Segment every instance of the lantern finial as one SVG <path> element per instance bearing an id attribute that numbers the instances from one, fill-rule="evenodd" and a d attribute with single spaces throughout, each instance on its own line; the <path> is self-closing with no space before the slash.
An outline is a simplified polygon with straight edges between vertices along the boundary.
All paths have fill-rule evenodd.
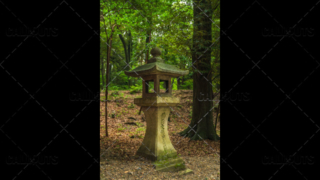
<path id="1" fill-rule="evenodd" d="M 153 57 L 157 57 L 161 55 L 161 49 L 157 47 L 155 47 L 151 49 L 151 52 L 150 52 Z"/>

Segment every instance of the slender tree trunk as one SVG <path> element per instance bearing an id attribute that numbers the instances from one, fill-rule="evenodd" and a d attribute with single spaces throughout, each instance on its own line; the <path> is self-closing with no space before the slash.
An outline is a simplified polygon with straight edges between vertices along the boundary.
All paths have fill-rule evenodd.
<path id="1" fill-rule="evenodd" d="M 104 67 L 103 58 L 101 55 L 101 67 L 102 81 L 102 90 L 103 90 L 105 86 L 104 75 Z"/>
<path id="2" fill-rule="evenodd" d="M 119 37 L 123 45 L 125 54 L 126 63 L 129 64 L 131 61 L 130 57 L 131 58 L 132 49 L 131 45 L 132 47 L 132 40 L 131 33 L 130 31 L 126 34 L 128 35 L 127 44 L 124 38 L 120 33 L 119 36 Z M 128 83 L 128 89 L 130 88 L 131 84 L 131 79 L 128 75 L 127 79 Z M 130 70 L 130 67 L 128 66 L 127 65 L 126 70 Z"/>
<path id="3" fill-rule="evenodd" d="M 110 70 L 109 65 L 111 52 L 112 42 L 112 37 L 114 30 L 114 29 L 116 26 L 116 25 L 115 23 L 112 27 L 112 29 L 109 40 L 109 45 L 107 53 L 107 70 L 108 72 L 106 74 L 106 86 L 105 95 L 106 99 L 105 104 L 105 121 L 106 133 L 106 137 L 108 137 L 108 126 L 107 122 L 108 116 L 107 105 L 108 105 L 107 101 L 108 95 L 108 87 Z"/>
<path id="4" fill-rule="evenodd" d="M 108 82 L 109 66 L 109 62 L 111 50 L 111 40 L 110 38 L 109 45 L 107 55 L 107 65 L 106 80 L 105 98 L 105 121 L 106 133 L 106 137 L 108 137 L 108 125 L 107 121 L 108 117 L 108 110 L 107 112 L 108 108 L 107 109 L 108 102 L 107 104 L 108 100 L 107 102 L 108 98 Z"/>
<path id="5" fill-rule="evenodd" d="M 109 67 L 108 74 L 109 72 L 108 77 L 108 82 L 110 82 L 110 81 L 112 77 L 111 74 L 112 76 L 111 72 L 111 68 L 112 69 L 110 64 L 109 62 Z M 111 57 L 110 60 L 111 62 Z M 110 85 L 111 84 L 109 84 L 109 85 Z"/>
<path id="6" fill-rule="evenodd" d="M 149 50 L 147 47 L 146 51 L 147 51 L 146 54 L 146 60 L 145 62 L 147 65 L 148 61 L 149 54 Z M 146 43 L 150 43 L 151 36 L 150 38 L 149 34 L 149 32 L 147 35 Z M 147 46 L 147 44 L 145 45 Z"/>
<path id="7" fill-rule="evenodd" d="M 124 49 L 125 57 L 127 65 L 128 64 L 130 60 L 129 61 L 130 56 L 129 58 L 129 50 L 128 52 L 129 49 L 130 51 L 129 42 L 128 45 L 128 49 L 127 51 L 127 46 L 127 45 L 125 40 L 121 34 L 119 34 L 119 37 L 123 45 Z M 127 76 L 128 86 L 128 90 L 130 87 L 130 78 L 131 77 Z M 128 65 L 125 69 L 125 70 L 129 70 L 129 66 Z"/>
<path id="8" fill-rule="evenodd" d="M 200 140 L 205 139 L 216 140 L 221 139 L 217 136 L 214 124 L 212 108 L 213 110 L 213 99 L 212 88 L 211 84 L 207 81 L 206 76 L 210 80 L 212 79 L 209 73 L 211 69 L 211 48 L 207 49 L 210 45 L 212 41 L 212 35 L 211 22 L 209 18 L 201 12 L 204 11 L 210 17 L 212 17 L 212 11 L 210 2 L 203 0 L 194 0 L 195 4 L 194 9 L 194 23 L 193 42 L 192 57 L 192 61 L 197 69 L 198 70 L 194 69 L 193 78 L 193 95 L 192 118 L 191 122 L 188 128 L 181 132 L 180 131 L 180 135 L 189 137 L 191 141 L 192 140 Z M 197 7 L 198 5 L 202 10 L 202 11 Z"/>
<path id="9" fill-rule="evenodd" d="M 131 61 L 132 49 L 132 37 L 131 32 L 129 29 L 128 36 L 128 63 L 132 62 Z M 128 77 L 129 77 L 128 81 L 129 85 L 129 89 L 132 84 L 131 81 L 132 83 L 132 79 L 129 75 Z"/>
<path id="10" fill-rule="evenodd" d="M 128 36 L 128 55 L 129 59 L 128 57 L 129 61 L 130 62 L 131 62 L 132 48 L 132 37 L 131 32 L 129 29 Z"/>
<path id="11" fill-rule="evenodd" d="M 108 137 L 108 125 L 107 121 L 108 117 L 108 107 L 107 109 L 108 103 L 108 91 L 109 75 L 109 63 L 111 51 L 112 41 L 112 37 L 110 37 L 109 44 L 109 46 L 107 54 L 107 67 L 106 78 L 106 82 L 105 97 L 106 97 L 105 104 L 105 121 L 106 133 L 106 137 Z"/>
<path id="12" fill-rule="evenodd" d="M 129 60 L 129 57 L 127 49 L 127 45 L 125 41 L 125 40 L 121 34 L 119 34 L 119 37 L 123 45 L 124 49 L 125 56 L 126 62 L 127 64 Z"/>

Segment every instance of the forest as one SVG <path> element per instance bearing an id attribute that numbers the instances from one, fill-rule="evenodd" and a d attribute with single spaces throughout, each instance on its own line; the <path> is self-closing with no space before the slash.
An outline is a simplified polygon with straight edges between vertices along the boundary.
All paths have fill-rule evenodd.
<path id="1" fill-rule="evenodd" d="M 208 16 L 210 13 L 212 18 L 204 17 L 205 22 L 199 22 L 199 29 L 197 29 L 199 39 L 193 35 L 194 29 L 194 18 L 192 2 L 182 1 L 134 1 L 101 1 L 100 38 L 101 36 L 100 64 L 100 84 L 101 90 L 105 90 L 106 86 L 106 78 L 108 75 L 108 90 L 128 90 L 141 89 L 141 79 L 137 78 L 131 78 L 125 75 L 123 71 L 133 69 L 146 63 L 151 56 L 149 52 L 151 48 L 157 46 L 162 49 L 162 58 L 166 60 L 166 63 L 178 66 L 181 69 L 188 69 L 190 73 L 186 76 L 180 77 L 173 85 L 173 90 L 186 89 L 193 89 L 193 74 L 196 70 L 191 66 L 200 64 L 200 60 L 194 64 L 192 54 L 194 43 L 197 43 L 197 47 L 210 51 L 210 58 L 205 66 L 209 67 L 212 85 L 215 93 L 219 91 L 220 59 L 219 60 L 220 50 L 219 44 L 220 30 L 219 10 L 216 6 L 214 12 L 209 12 L 213 9 L 204 9 Z M 212 32 L 208 35 L 203 23 L 210 24 Z M 204 38 L 200 39 L 203 36 L 211 36 L 211 39 Z M 109 74 L 106 76 L 107 66 L 109 66 Z M 219 5 L 217 2 L 212 2 L 212 6 Z M 199 51 L 199 56 L 204 52 Z"/>
<path id="2" fill-rule="evenodd" d="M 175 177 L 184 179 L 181 174 L 174 175 L 166 173 L 159 174 L 154 170 L 148 174 L 143 169 L 148 169 L 148 161 L 134 155 L 144 138 L 147 125 L 144 113 L 139 106 L 134 104 L 134 98 L 141 98 L 143 79 L 128 76 L 124 73 L 146 64 L 152 57 L 150 52 L 152 48 L 157 47 L 161 49 L 161 58 L 168 64 L 189 72 L 186 76 L 171 78 L 172 86 L 172 95 L 180 98 L 180 104 L 171 110 L 168 120 L 168 128 L 170 139 L 176 150 L 186 160 L 186 165 L 192 169 L 193 173 L 187 177 L 193 179 L 219 179 L 220 162 L 219 158 L 220 150 L 220 111 L 219 107 L 220 87 L 220 0 L 100 0 L 100 87 L 101 91 L 100 114 L 101 127 L 100 132 L 102 169 L 101 170 L 101 179 L 109 179 L 127 178 L 138 179 L 142 178 L 151 179 L 157 178 L 162 179 Z M 123 165 L 123 161 L 131 163 L 138 162 L 134 165 Z M 142 166 L 138 163 L 146 163 L 146 168 Z M 198 163 L 207 165 L 194 166 Z M 212 160 L 211 164 L 205 163 Z"/>

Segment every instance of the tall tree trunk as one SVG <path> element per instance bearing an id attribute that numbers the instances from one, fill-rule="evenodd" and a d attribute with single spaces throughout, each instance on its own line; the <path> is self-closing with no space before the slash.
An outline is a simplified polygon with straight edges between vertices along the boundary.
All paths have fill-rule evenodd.
<path id="1" fill-rule="evenodd" d="M 147 48 L 146 49 L 146 56 L 145 60 L 146 58 L 145 62 L 147 65 L 148 61 L 149 53 L 149 49 Z M 150 37 L 149 33 L 147 33 L 146 43 L 146 47 L 148 42 L 149 43 L 150 43 L 151 35 Z"/>
<path id="2" fill-rule="evenodd" d="M 125 57 L 127 65 L 128 64 L 130 60 L 129 59 L 129 52 L 127 51 L 127 45 L 125 40 L 121 34 L 119 34 L 119 37 L 123 45 L 124 49 Z M 128 86 L 128 90 L 130 87 L 130 78 L 131 77 L 127 76 Z M 125 70 L 129 70 L 129 66 L 128 65 L 125 69 Z M 130 47 L 128 47 L 129 51 L 130 49 Z"/>
<path id="3" fill-rule="evenodd" d="M 109 45 L 107 53 L 107 65 L 106 82 L 106 86 L 105 95 L 106 99 L 105 104 L 105 121 L 106 133 L 106 137 L 108 137 L 108 126 L 107 122 L 108 116 L 107 105 L 108 105 L 107 101 L 108 95 L 108 87 L 110 70 L 109 65 L 111 52 L 112 42 L 112 37 L 114 30 L 114 29 L 116 26 L 116 25 L 115 23 L 112 27 L 112 29 L 109 40 Z"/>
<path id="4" fill-rule="evenodd" d="M 209 18 L 201 12 L 203 11 L 210 17 L 212 17 L 212 11 L 210 1 L 204 0 L 194 0 L 194 20 L 193 43 L 192 58 L 192 62 L 195 62 L 195 66 L 198 70 L 194 69 L 193 78 L 193 98 L 192 115 L 192 119 L 190 124 L 188 128 L 181 132 L 180 131 L 180 135 L 189 137 L 191 141 L 192 140 L 210 139 L 215 141 L 221 139 L 217 136 L 214 124 L 212 108 L 213 110 L 213 101 L 209 101 L 213 99 L 212 92 L 212 86 L 206 79 L 208 76 L 210 81 L 212 79 L 209 73 L 211 69 L 211 55 L 212 49 L 206 49 L 212 44 L 212 35 L 211 22 Z M 190 127 L 194 128 L 190 132 Z M 198 5 L 201 9 L 201 10 L 197 7 Z M 204 97 L 200 96 L 204 94 Z"/>
<path id="5" fill-rule="evenodd" d="M 128 32 L 128 63 L 132 62 L 131 61 L 132 47 L 132 37 L 130 29 Z M 132 84 L 131 82 L 132 80 L 132 79 L 129 75 L 128 77 L 128 81 L 129 89 Z M 129 66 L 128 67 L 129 69 Z"/>
<path id="6" fill-rule="evenodd" d="M 105 121 L 106 133 L 106 137 L 108 137 L 108 125 L 107 121 L 108 117 L 108 113 L 107 109 L 108 111 L 107 105 L 108 107 L 108 91 L 109 75 L 109 66 L 110 58 L 112 42 L 112 37 L 110 37 L 108 50 L 107 53 L 107 64 L 106 81 L 105 98 Z"/>
<path id="7" fill-rule="evenodd" d="M 126 63 L 128 63 L 128 58 L 129 58 L 127 49 L 127 45 L 125 41 L 125 40 L 121 34 L 119 34 L 119 37 L 123 45 L 124 49 Z M 127 66 L 126 70 L 128 68 Z"/>
<path id="8" fill-rule="evenodd" d="M 126 63 L 129 64 L 131 61 L 130 57 L 131 58 L 132 49 L 131 45 L 132 47 L 132 40 L 131 33 L 130 31 L 126 34 L 128 35 L 127 44 L 124 38 L 120 33 L 119 36 L 119 37 L 123 45 L 125 54 Z M 131 85 L 130 80 L 131 82 L 131 80 L 130 76 L 127 76 L 128 86 L 129 89 Z M 130 70 L 130 68 L 128 65 L 125 70 Z"/>
<path id="9" fill-rule="evenodd" d="M 132 48 L 132 37 L 130 29 L 128 32 L 128 55 L 129 59 L 128 57 L 129 61 L 130 62 L 131 62 Z"/>

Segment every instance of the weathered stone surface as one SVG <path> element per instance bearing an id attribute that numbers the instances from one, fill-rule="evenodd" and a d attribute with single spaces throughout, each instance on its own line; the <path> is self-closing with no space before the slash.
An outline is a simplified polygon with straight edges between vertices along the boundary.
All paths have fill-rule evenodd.
<path id="1" fill-rule="evenodd" d="M 155 166 L 156 166 L 156 170 L 162 172 L 172 172 L 184 170 L 186 169 L 185 164 L 185 163 L 182 158 L 178 157 L 174 157 L 176 158 L 171 158 L 164 160 L 154 162 Z"/>
<path id="2" fill-rule="evenodd" d="M 172 144 L 169 137 L 168 130 L 167 122 L 170 111 L 170 107 L 153 107 L 143 106 L 142 109 L 146 117 L 147 123 L 147 127 L 145 136 L 142 144 L 138 150 L 136 154 L 156 162 L 154 162 L 157 171 L 171 171 L 171 172 L 183 170 L 185 169 L 185 164 L 182 158 L 178 157 L 177 153 Z"/>
<path id="3" fill-rule="evenodd" d="M 148 62 L 148 64 L 143 65 L 136 68 L 130 71 L 125 71 L 125 74 L 129 76 L 136 77 L 138 77 L 148 75 L 157 74 L 168 75 L 173 77 L 177 77 L 185 75 L 186 75 L 190 72 L 187 70 L 182 70 L 173 65 L 168 64 L 164 63 L 164 60 L 160 58 L 161 52 L 160 48 L 156 47 L 151 50 L 151 54 L 154 56 Z"/>
<path id="4" fill-rule="evenodd" d="M 147 127 L 145 136 L 142 144 L 138 150 L 136 155 L 140 155 L 154 161 L 156 160 L 163 159 L 166 157 L 176 157 L 177 153 L 170 141 L 167 126 L 167 121 L 170 111 L 169 107 L 147 107 L 142 108 L 146 118 L 147 123 Z"/>
<path id="5" fill-rule="evenodd" d="M 125 72 L 126 75 L 136 77 L 140 77 L 143 79 L 142 98 L 135 98 L 133 103 L 141 107 L 141 109 L 144 113 L 147 124 L 146 132 L 142 144 L 135 155 L 142 156 L 153 161 L 157 171 L 178 171 L 186 169 L 183 159 L 177 156 L 177 152 L 174 148 L 170 140 L 168 132 L 168 119 L 170 112 L 170 107 L 173 106 L 179 105 L 180 101 L 180 97 L 172 97 L 172 93 L 171 78 L 186 75 L 190 72 L 187 70 L 182 70 L 172 65 L 165 64 L 163 59 L 160 58 L 161 52 L 160 48 L 154 48 L 150 51 L 154 58 L 149 59 L 148 64 L 140 66 L 133 70 Z M 149 85 L 150 82 L 155 83 L 153 88 L 155 92 L 150 92 Z M 161 92 L 160 84 L 161 82 L 165 83 L 165 91 Z"/>
<path id="6" fill-rule="evenodd" d="M 180 172 L 179 175 L 182 175 L 194 173 L 193 172 L 191 169 L 187 169 L 185 170 Z"/>
<path id="7" fill-rule="evenodd" d="M 178 97 L 165 97 L 153 96 L 155 97 L 139 98 L 135 98 L 133 103 L 139 106 L 152 106 L 156 107 L 167 106 L 167 107 L 171 106 L 175 106 L 179 104 L 180 102 L 180 98 Z"/>
<path id="8" fill-rule="evenodd" d="M 125 71 L 125 74 L 129 76 L 136 77 L 142 76 L 145 75 L 158 74 L 169 75 L 173 77 L 177 77 L 185 75 L 186 75 L 190 72 L 187 70 L 182 70 L 173 65 L 167 64 L 163 62 L 159 61 L 154 62 L 150 63 L 138 67 L 135 69 L 131 71 Z"/>
<path id="9" fill-rule="evenodd" d="M 150 52 L 153 57 L 157 57 L 161 55 L 161 49 L 157 47 L 153 48 L 152 48 Z"/>

